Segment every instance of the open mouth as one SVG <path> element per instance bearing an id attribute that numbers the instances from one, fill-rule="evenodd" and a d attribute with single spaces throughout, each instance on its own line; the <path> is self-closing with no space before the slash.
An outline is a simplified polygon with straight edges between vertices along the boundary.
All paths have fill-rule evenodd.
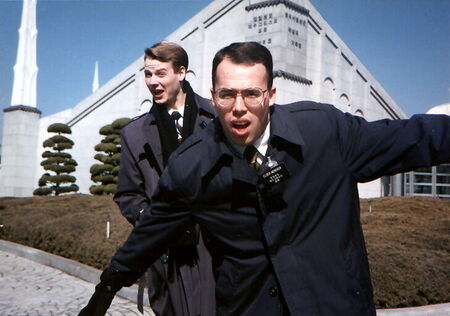
<path id="1" fill-rule="evenodd" d="M 157 90 L 153 90 L 152 93 L 155 98 L 162 97 L 163 93 L 164 95 L 164 90 L 160 89 L 155 89 Z"/>
<path id="2" fill-rule="evenodd" d="M 247 128 L 250 124 L 250 122 L 246 121 L 234 121 L 236 122 L 232 122 L 232 124 L 233 128 L 241 130 L 242 129 L 243 129 Z"/>

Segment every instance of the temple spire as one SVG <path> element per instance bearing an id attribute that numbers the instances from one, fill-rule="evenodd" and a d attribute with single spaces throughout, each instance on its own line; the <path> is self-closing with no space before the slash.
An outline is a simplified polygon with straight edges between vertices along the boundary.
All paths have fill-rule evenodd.
<path id="1" fill-rule="evenodd" d="M 92 87 L 92 93 L 94 93 L 99 87 L 99 82 L 98 65 L 98 61 L 96 61 L 95 66 L 93 82 Z"/>
<path id="2" fill-rule="evenodd" d="M 19 33 L 19 40 L 16 63 L 14 67 L 14 77 L 11 104 L 12 106 L 21 105 L 32 107 L 36 107 L 36 85 L 38 68 L 36 61 L 36 41 L 37 37 L 36 20 L 36 0 L 24 0 L 23 5 L 21 21 L 21 25 L 18 31 Z"/>

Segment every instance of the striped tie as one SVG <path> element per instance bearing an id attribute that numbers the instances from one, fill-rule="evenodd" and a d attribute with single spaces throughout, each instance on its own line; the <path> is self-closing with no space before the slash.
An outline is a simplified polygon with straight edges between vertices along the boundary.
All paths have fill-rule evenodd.
<path id="1" fill-rule="evenodd" d="M 257 149 L 252 145 L 251 146 L 247 146 L 244 152 L 244 156 L 245 158 L 252 168 L 258 171 L 260 167 L 260 163 L 257 160 L 259 153 Z"/>
<path id="2" fill-rule="evenodd" d="M 180 123 L 179 119 L 182 118 L 181 114 L 177 111 L 173 111 L 171 115 L 174 120 L 177 133 L 177 139 L 180 144 L 182 140 L 182 127 Z"/>

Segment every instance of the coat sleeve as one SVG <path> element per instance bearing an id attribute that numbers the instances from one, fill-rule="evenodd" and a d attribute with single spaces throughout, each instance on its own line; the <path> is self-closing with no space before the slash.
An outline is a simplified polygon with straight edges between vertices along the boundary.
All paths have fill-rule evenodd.
<path id="1" fill-rule="evenodd" d="M 180 236 L 185 230 L 193 225 L 194 221 L 189 208 L 189 202 L 184 193 L 176 183 L 176 175 L 170 173 L 171 168 L 167 168 L 163 173 L 156 191 L 152 198 L 150 209 L 145 209 L 141 215 L 139 221 L 132 231 L 127 240 L 114 256 L 111 263 L 111 267 L 120 273 L 130 275 L 132 278 L 138 276 L 159 257 L 169 247 L 175 245 Z"/>
<path id="2" fill-rule="evenodd" d="M 355 179 L 359 182 L 367 182 L 385 175 L 392 175 L 397 173 L 410 171 L 420 167 L 430 166 L 450 162 L 450 116 L 444 115 L 415 115 L 409 119 L 401 120 L 383 120 L 368 122 L 362 118 L 335 110 L 338 142 L 342 158 L 347 167 Z"/>
<path id="3" fill-rule="evenodd" d="M 132 225 L 135 225 L 139 218 L 141 212 L 150 207 L 149 198 L 147 195 L 142 172 L 139 168 L 136 160 L 133 154 L 128 141 L 128 136 L 125 131 L 122 131 L 121 136 L 121 151 L 120 168 L 118 178 L 116 191 L 113 198 L 119 207 L 122 214 Z"/>

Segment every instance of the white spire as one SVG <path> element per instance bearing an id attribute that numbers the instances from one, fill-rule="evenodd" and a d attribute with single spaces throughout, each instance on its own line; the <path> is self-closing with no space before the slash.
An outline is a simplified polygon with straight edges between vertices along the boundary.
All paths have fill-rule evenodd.
<path id="1" fill-rule="evenodd" d="M 23 105 L 32 107 L 36 107 L 36 84 L 38 68 L 36 62 L 36 40 L 37 36 L 36 21 L 36 0 L 23 0 L 23 7 L 21 21 L 21 25 L 18 31 L 19 33 L 19 42 L 18 46 L 16 64 L 14 67 L 14 78 L 11 102 L 11 105 Z"/>
<path id="2" fill-rule="evenodd" d="M 95 66 L 93 82 L 92 87 L 92 92 L 94 92 L 99 88 L 99 84 L 98 67 L 98 61 L 96 61 Z"/>

